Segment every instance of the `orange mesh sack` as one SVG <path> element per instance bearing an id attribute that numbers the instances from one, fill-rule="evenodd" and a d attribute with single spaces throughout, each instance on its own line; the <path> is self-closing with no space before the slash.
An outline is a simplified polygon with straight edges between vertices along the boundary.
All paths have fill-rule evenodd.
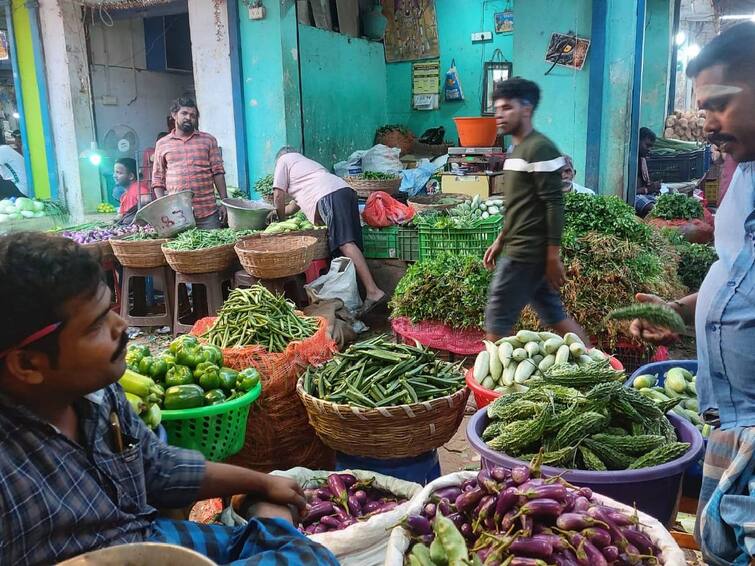
<path id="1" fill-rule="evenodd" d="M 224 365 L 238 371 L 251 367 L 259 371 L 262 383 L 262 395 L 250 410 L 244 447 L 228 462 L 265 472 L 302 466 L 314 469 L 333 469 L 335 462 L 334 452 L 322 443 L 309 423 L 306 411 L 296 393 L 297 379 L 309 365 L 321 365 L 329 360 L 337 350 L 335 342 L 329 337 L 327 323 L 324 318 L 318 317 L 318 329 L 312 337 L 302 341 L 291 342 L 282 353 L 271 353 L 261 346 L 251 346 L 223 349 Z M 215 320 L 214 316 L 198 320 L 190 333 L 199 337 L 210 328 Z"/>

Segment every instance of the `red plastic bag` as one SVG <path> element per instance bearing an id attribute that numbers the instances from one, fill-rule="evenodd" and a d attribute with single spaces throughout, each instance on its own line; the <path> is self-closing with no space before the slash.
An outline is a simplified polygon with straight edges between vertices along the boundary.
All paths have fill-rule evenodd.
<path id="1" fill-rule="evenodd" d="M 375 228 L 387 227 L 393 225 L 403 224 L 412 219 L 415 213 L 413 208 L 401 203 L 384 192 L 379 191 L 371 194 L 366 203 L 364 210 L 362 214 L 363 218 L 368 225 Z"/>

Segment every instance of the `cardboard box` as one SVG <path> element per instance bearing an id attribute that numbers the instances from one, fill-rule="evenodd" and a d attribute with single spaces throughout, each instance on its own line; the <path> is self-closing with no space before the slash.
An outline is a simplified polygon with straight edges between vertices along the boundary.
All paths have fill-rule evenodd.
<path id="1" fill-rule="evenodd" d="M 450 173 L 443 173 L 441 183 L 441 193 L 456 193 L 465 194 L 473 197 L 478 194 L 482 199 L 486 199 L 493 195 L 502 194 L 503 182 L 503 174 L 499 173 L 489 174 L 467 175 L 454 175 Z"/>

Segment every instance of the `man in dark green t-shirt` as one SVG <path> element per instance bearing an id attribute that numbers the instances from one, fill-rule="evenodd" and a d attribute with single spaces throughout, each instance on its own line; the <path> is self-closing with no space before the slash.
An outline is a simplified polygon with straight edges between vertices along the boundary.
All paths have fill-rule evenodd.
<path id="1" fill-rule="evenodd" d="M 560 169 L 566 165 L 562 155 L 553 142 L 532 128 L 532 116 L 540 98 L 540 88 L 533 82 L 520 78 L 513 78 L 497 84 L 494 93 L 497 125 L 500 133 L 512 136 L 514 148 L 504 163 L 504 180 L 503 195 L 505 207 L 505 227 L 483 257 L 486 267 L 496 270 L 489 292 L 486 316 L 486 329 L 489 339 L 494 340 L 509 334 L 517 321 L 525 305 L 530 304 L 537 313 L 542 323 L 562 334 L 573 332 L 578 334 L 588 346 L 589 340 L 582 328 L 565 313 L 558 291 L 565 281 L 565 273 L 560 257 L 560 248 L 564 219 L 563 193 Z"/>

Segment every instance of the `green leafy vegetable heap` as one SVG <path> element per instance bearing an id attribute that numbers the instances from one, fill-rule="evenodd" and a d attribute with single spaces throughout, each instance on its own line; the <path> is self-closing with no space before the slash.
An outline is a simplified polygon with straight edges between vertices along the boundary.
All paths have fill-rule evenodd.
<path id="1" fill-rule="evenodd" d="M 356 177 L 363 180 L 394 180 L 398 178 L 398 176 L 394 174 L 388 174 L 380 172 L 371 171 L 367 171 L 360 174 Z"/>
<path id="2" fill-rule="evenodd" d="M 487 293 L 492 274 L 484 268 L 482 260 L 473 256 L 447 253 L 433 259 L 420 261 L 409 267 L 406 274 L 399 283 L 391 303 L 393 317 L 407 317 L 414 322 L 429 320 L 442 322 L 454 328 L 482 328 L 484 321 L 484 313 L 487 300 Z"/>
<path id="3" fill-rule="evenodd" d="M 668 193 L 658 197 L 655 205 L 651 212 L 652 217 L 668 220 L 685 219 L 685 220 L 698 219 L 703 217 L 703 210 L 702 205 L 699 200 L 679 193 Z"/>
<path id="4" fill-rule="evenodd" d="M 272 196 L 273 192 L 273 175 L 269 174 L 260 178 L 256 181 L 254 186 L 255 190 L 260 196 L 264 198 L 268 198 Z"/>
<path id="5" fill-rule="evenodd" d="M 692 291 L 698 290 L 713 263 L 718 259 L 715 249 L 707 245 L 685 242 L 685 245 L 679 248 L 680 258 L 678 273 L 682 283 Z"/>
<path id="6" fill-rule="evenodd" d="M 193 228 L 180 234 L 173 240 L 165 244 L 166 247 L 178 251 L 186 251 L 202 249 L 224 245 L 235 244 L 238 240 L 240 233 L 230 229 L 204 230 Z"/>
<path id="7" fill-rule="evenodd" d="M 595 196 L 578 193 L 567 193 L 564 198 L 565 206 L 565 236 L 579 237 L 591 231 L 613 236 L 636 243 L 643 244 L 649 241 L 651 233 L 650 228 L 641 222 L 635 214 L 633 208 L 615 196 Z"/>

